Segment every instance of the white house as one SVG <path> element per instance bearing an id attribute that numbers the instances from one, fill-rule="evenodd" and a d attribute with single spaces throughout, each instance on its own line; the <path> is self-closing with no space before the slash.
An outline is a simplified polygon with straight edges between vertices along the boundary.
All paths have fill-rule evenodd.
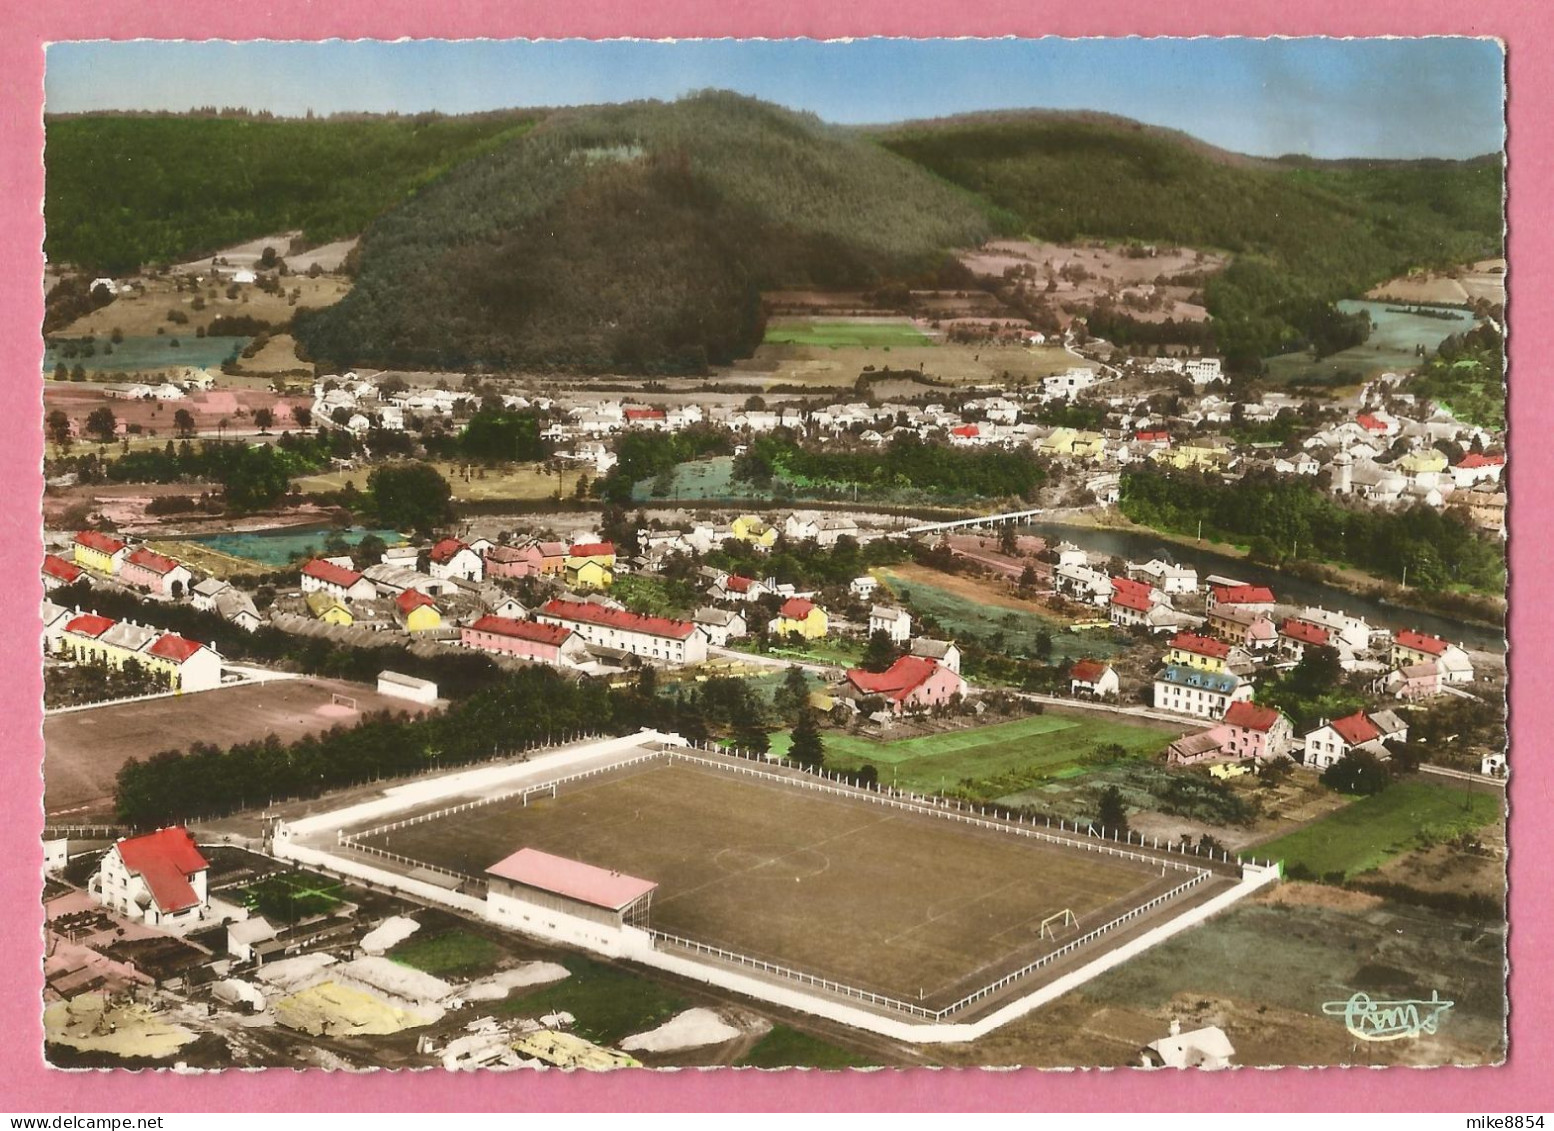
<path id="1" fill-rule="evenodd" d="M 1160 559 L 1153 559 L 1146 563 L 1140 564 L 1128 563 L 1126 569 L 1129 579 L 1144 581 L 1168 595 L 1194 593 L 1198 586 L 1198 575 L 1194 568 L 1176 565 Z"/>
<path id="2" fill-rule="evenodd" d="M 1109 605 L 1114 591 L 1113 582 L 1107 574 L 1083 565 L 1060 565 L 1054 572 L 1054 586 L 1057 593 L 1081 601 L 1103 606 Z"/>
<path id="3" fill-rule="evenodd" d="M 376 596 L 377 590 L 373 582 L 360 573 L 321 559 L 314 559 L 305 564 L 301 571 L 301 589 L 304 594 L 321 591 L 342 600 L 369 600 Z"/>
<path id="4" fill-rule="evenodd" d="M 712 646 L 725 647 L 731 640 L 742 638 L 748 635 L 748 627 L 744 616 L 737 611 L 706 607 L 695 610 L 693 622 Z"/>
<path id="5" fill-rule="evenodd" d="M 878 579 L 872 576 L 862 576 L 854 579 L 849 586 L 849 590 L 852 595 L 864 600 L 870 599 L 880 586 Z"/>
<path id="6" fill-rule="evenodd" d="M 1071 693 L 1075 695 L 1084 695 L 1094 698 L 1114 698 L 1118 695 L 1120 687 L 1119 678 L 1110 665 L 1091 659 L 1076 661 L 1070 672 L 1070 681 Z"/>
<path id="7" fill-rule="evenodd" d="M 476 582 L 482 581 L 484 576 L 484 559 L 476 549 L 456 539 L 449 538 L 437 542 L 429 553 L 428 573 L 439 580 L 451 580 L 455 579 Z"/>
<path id="8" fill-rule="evenodd" d="M 1252 699 L 1253 690 L 1251 684 L 1228 672 L 1207 671 L 1179 664 L 1167 664 L 1154 678 L 1154 706 L 1161 709 L 1216 720 L 1223 719 L 1232 703 Z"/>
<path id="9" fill-rule="evenodd" d="M 956 644 L 952 641 L 940 641 L 925 637 L 918 637 L 910 644 L 910 654 L 921 658 L 933 660 L 952 672 L 959 674 L 961 666 L 961 654 Z"/>
<path id="10" fill-rule="evenodd" d="M 869 619 L 869 633 L 871 637 L 878 632 L 885 632 L 894 643 L 901 644 L 907 643 L 910 639 L 912 619 L 909 613 L 897 606 L 872 606 Z"/>
<path id="11" fill-rule="evenodd" d="M 89 891 L 103 904 L 124 917 L 170 932 L 179 932 L 199 924 L 208 911 L 207 872 L 209 865 L 185 827 L 171 827 L 137 837 L 119 840 L 106 853 L 89 883 Z"/>

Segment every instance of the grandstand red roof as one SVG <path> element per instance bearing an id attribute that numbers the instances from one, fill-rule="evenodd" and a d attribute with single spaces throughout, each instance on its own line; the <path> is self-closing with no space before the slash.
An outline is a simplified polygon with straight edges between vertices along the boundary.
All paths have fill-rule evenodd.
<path id="1" fill-rule="evenodd" d="M 328 584 L 338 585 L 348 589 L 364 578 L 361 573 L 321 559 L 312 559 L 304 565 L 301 572 L 305 576 L 309 576 Z"/>
<path id="2" fill-rule="evenodd" d="M 1076 662 L 1071 669 L 1070 674 L 1071 680 L 1093 684 L 1103 677 L 1109 666 L 1095 659 L 1083 659 Z"/>
<path id="3" fill-rule="evenodd" d="M 408 614 L 420 607 L 427 606 L 436 607 L 435 601 L 423 592 L 413 589 L 407 589 L 395 599 L 396 606 L 401 613 Z"/>
<path id="4" fill-rule="evenodd" d="M 1334 721 L 1330 724 L 1347 745 L 1357 745 L 1376 740 L 1381 737 L 1381 732 L 1363 712 L 1359 711 L 1352 715 Z"/>
<path id="5" fill-rule="evenodd" d="M 147 649 L 148 653 L 181 664 L 195 654 L 204 645 L 172 633 L 166 633 L 161 636 Z"/>
<path id="6" fill-rule="evenodd" d="M 1357 416 L 1357 422 L 1360 426 L 1368 431 L 1377 432 L 1384 432 L 1388 429 L 1386 423 L 1380 420 L 1373 415 L 1362 413 Z"/>
<path id="7" fill-rule="evenodd" d="M 896 700 L 903 699 L 928 679 L 939 666 L 935 661 L 920 657 L 908 655 L 897 659 L 888 670 L 882 673 L 874 673 L 859 669 L 849 669 L 846 678 L 863 693 L 873 695 L 883 695 Z"/>
<path id="8" fill-rule="evenodd" d="M 624 415 L 627 420 L 656 420 L 667 419 L 664 409 L 650 408 L 628 408 L 624 409 Z"/>
<path id="9" fill-rule="evenodd" d="M 1280 629 L 1280 634 L 1305 644 L 1320 645 L 1327 645 L 1330 639 L 1329 632 L 1326 628 L 1292 618 L 1287 618 Z"/>
<path id="10" fill-rule="evenodd" d="M 1224 659 L 1229 656 L 1230 647 L 1228 643 L 1187 632 L 1180 632 L 1170 641 L 1170 647 L 1213 658 Z"/>
<path id="11" fill-rule="evenodd" d="M 1448 646 L 1447 642 L 1435 636 L 1411 630 L 1402 630 L 1396 634 L 1395 642 L 1400 647 L 1432 655 L 1442 655 Z"/>
<path id="12" fill-rule="evenodd" d="M 447 538 L 436 543 L 429 553 L 429 559 L 439 564 L 445 564 L 462 551 L 468 548 L 466 544 L 457 539 Z"/>
<path id="13" fill-rule="evenodd" d="M 951 434 L 963 438 L 975 438 L 979 436 L 979 428 L 974 424 L 964 424 L 951 429 Z"/>
<path id="14" fill-rule="evenodd" d="M 1244 585 L 1235 586 L 1214 586 L 1213 591 L 1213 604 L 1271 604 L 1275 601 L 1271 589 L 1262 586 Z"/>
<path id="15" fill-rule="evenodd" d="M 619 911 L 658 887 L 655 882 L 528 848 L 524 848 L 488 868 L 488 874 L 605 909 Z"/>
<path id="16" fill-rule="evenodd" d="M 106 534 L 93 530 L 86 530 L 78 533 L 73 541 L 78 544 L 110 556 L 124 549 L 126 545 L 124 541 Z"/>
<path id="17" fill-rule="evenodd" d="M 1281 716 L 1278 710 L 1246 701 L 1237 701 L 1230 705 L 1224 718 L 1226 724 L 1244 729 L 1262 732 L 1268 732 Z"/>
<path id="18" fill-rule="evenodd" d="M 469 626 L 471 630 L 560 647 L 572 634 L 572 630 L 560 626 L 529 621 L 524 621 L 487 614 L 481 617 Z"/>
<path id="19" fill-rule="evenodd" d="M 543 606 L 538 614 L 568 621 L 590 624 L 660 637 L 686 640 L 697 630 L 693 623 L 660 617 L 647 616 L 594 604 L 553 599 Z"/>
<path id="20" fill-rule="evenodd" d="M 173 559 L 156 553 L 144 547 L 137 547 L 127 556 L 126 561 L 159 574 L 165 574 L 178 567 L 180 563 Z"/>
<path id="21" fill-rule="evenodd" d="M 101 635 L 113 626 L 116 622 L 112 619 L 93 614 L 83 614 L 75 617 L 65 625 L 65 631 L 75 634 L 95 638 Z"/>
<path id="22" fill-rule="evenodd" d="M 570 556 L 580 558 L 607 557 L 614 557 L 616 552 L 614 544 L 610 542 L 594 542 L 592 543 L 579 543 L 572 546 L 569 552 Z"/>
<path id="23" fill-rule="evenodd" d="M 781 606 L 779 613 L 782 618 L 796 620 L 805 620 L 816 607 L 814 603 L 804 598 L 790 598 Z"/>
<path id="24" fill-rule="evenodd" d="M 1135 434 L 1135 441 L 1149 443 L 1168 442 L 1171 434 L 1167 431 L 1142 431 Z"/>
<path id="25" fill-rule="evenodd" d="M 42 572 L 46 575 L 57 579 L 68 584 L 82 577 L 83 569 L 56 555 L 46 554 L 43 561 Z"/>
<path id="26" fill-rule="evenodd" d="M 209 868 L 208 862 L 199 851 L 187 830 L 181 827 L 171 827 L 149 834 L 119 841 L 115 846 L 127 869 L 145 880 L 159 908 L 165 913 L 181 911 L 197 904 L 200 898 L 190 881 L 194 875 Z"/>

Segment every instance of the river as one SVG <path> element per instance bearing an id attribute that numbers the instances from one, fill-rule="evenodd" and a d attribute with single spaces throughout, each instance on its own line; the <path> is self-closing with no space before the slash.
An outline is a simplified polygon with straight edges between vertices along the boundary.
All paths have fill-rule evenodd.
<path id="1" fill-rule="evenodd" d="M 1455 642 L 1469 649 L 1503 653 L 1506 647 L 1504 633 L 1494 628 L 1382 602 L 1322 583 L 1304 580 L 1267 567 L 1203 549 L 1165 541 L 1149 533 L 1038 522 L 1022 527 L 1052 543 L 1066 540 L 1087 551 L 1143 562 L 1158 557 L 1198 569 L 1201 580 L 1212 573 L 1270 587 L 1281 603 L 1315 605 L 1364 618 L 1370 625 L 1392 629 L 1415 629 Z"/>

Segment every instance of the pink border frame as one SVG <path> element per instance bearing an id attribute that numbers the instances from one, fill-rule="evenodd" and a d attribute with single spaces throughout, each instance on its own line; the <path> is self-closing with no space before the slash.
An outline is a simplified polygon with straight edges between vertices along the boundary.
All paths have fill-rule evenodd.
<path id="1" fill-rule="evenodd" d="M 1336 1070 L 1220 1073 L 897 1071 L 846 1074 L 733 1072 L 475 1075 L 231 1073 L 182 1079 L 169 1073 L 60 1073 L 41 1065 L 38 981 L 17 975 L 36 964 L 41 917 L 37 909 L 40 680 L 33 658 L 39 555 L 37 487 L 4 493 L 1 557 L 13 583 L 0 588 L 0 622 L 16 630 L 8 680 L 0 681 L 0 713 L 16 740 L 0 762 L 0 787 L 13 808 L 0 826 L 0 905 L 14 910 L 0 920 L 0 1028 L 8 1055 L 0 1073 L 0 1106 L 18 1113 L 77 1112 L 503 1110 L 1350 1110 L 1534 1112 L 1554 1105 L 1550 1036 L 1534 1003 L 1554 987 L 1554 956 L 1545 946 L 1554 905 L 1541 899 L 1537 860 L 1554 850 L 1554 827 L 1523 811 L 1513 827 L 1511 866 L 1513 890 L 1511 1056 L 1504 1068 L 1370 1071 Z M 1546 115 L 1554 114 L 1553 18 L 1545 5 L 1517 0 L 1309 0 L 1298 7 L 1279 0 L 1182 0 L 1174 5 L 1107 0 L 1071 5 L 991 0 L 963 8 L 934 0 L 857 0 L 847 5 L 808 2 L 772 5 L 714 0 L 566 5 L 469 0 L 443 8 L 407 0 L 276 0 L 244 6 L 152 0 L 108 8 L 78 0 L 2 0 L 0 182 L 12 212 L 0 232 L 0 356 L 7 375 L 0 393 L 7 428 L 0 454 L 0 481 L 35 484 L 42 446 L 38 388 L 27 375 L 39 367 L 43 43 L 66 39 L 185 38 L 767 37 L 1085 35 L 1493 35 L 1508 44 L 1512 292 L 1513 428 L 1529 434 L 1554 411 L 1554 383 L 1535 368 L 1548 355 L 1554 315 L 1554 235 L 1537 205 L 1554 196 Z M 1554 659 L 1554 643 L 1541 602 L 1550 595 L 1544 482 L 1554 482 L 1554 444 L 1518 443 L 1511 466 L 1513 509 L 1512 727 L 1517 752 L 1512 804 L 1535 807 L 1550 797 L 1552 776 L 1537 738 L 1554 728 L 1554 700 L 1537 684 Z"/>

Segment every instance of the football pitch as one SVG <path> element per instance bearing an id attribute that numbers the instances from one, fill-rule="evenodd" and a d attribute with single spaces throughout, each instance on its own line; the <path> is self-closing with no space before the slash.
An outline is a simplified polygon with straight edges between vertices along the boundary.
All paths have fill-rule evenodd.
<path id="1" fill-rule="evenodd" d="M 883 805 L 856 796 L 830 794 L 690 763 L 654 761 L 560 788 L 555 798 L 503 801 L 364 838 L 362 842 L 434 865 L 476 874 L 525 846 L 656 881 L 650 923 L 657 930 L 933 1008 L 941 1008 L 1189 878 L 1179 870 L 1054 844 Z M 1041 931 L 1044 920 L 1070 910 L 1078 922 Z"/>

